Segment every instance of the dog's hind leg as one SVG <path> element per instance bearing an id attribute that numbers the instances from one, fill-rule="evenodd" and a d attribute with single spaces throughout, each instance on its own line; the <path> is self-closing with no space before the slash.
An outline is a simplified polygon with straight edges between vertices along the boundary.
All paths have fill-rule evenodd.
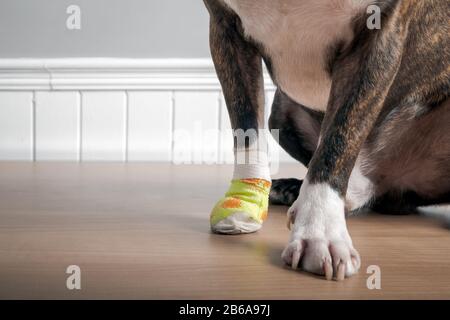
<path id="1" fill-rule="evenodd" d="M 210 48 L 217 74 L 221 83 L 234 135 L 235 160 L 233 180 L 227 193 L 213 208 L 210 219 L 212 232 L 227 234 L 250 233 L 259 230 L 267 215 L 268 205 L 268 196 L 271 182 L 267 151 L 261 142 L 264 137 L 260 130 L 264 128 L 264 88 L 262 68 L 262 58 L 257 47 L 244 37 L 240 20 L 237 15 L 219 1 L 211 0 L 204 0 L 210 14 Z"/>
<path id="2" fill-rule="evenodd" d="M 409 191 L 405 192 L 395 192 L 387 193 L 377 198 L 370 206 L 371 210 L 384 214 L 393 215 L 405 215 L 410 214 L 417 213 L 419 207 L 431 206 L 447 204 L 450 204 L 450 192 L 433 199 L 428 199 L 415 193 L 416 192 Z"/>
<path id="3" fill-rule="evenodd" d="M 369 174 L 373 180 L 378 181 L 377 200 L 371 205 L 372 209 L 379 212 L 395 214 L 414 213 L 417 207 L 450 203 L 450 135 L 450 98 L 444 102 L 431 107 L 424 105 L 420 108 L 397 108 L 393 114 L 382 121 L 367 147 L 372 150 L 370 158 L 373 164 L 372 170 Z"/>
<path id="4" fill-rule="evenodd" d="M 292 100 L 285 94 L 281 90 L 277 90 L 272 107 L 272 111 L 269 120 L 269 126 L 270 130 L 278 130 L 279 144 L 285 151 L 295 159 L 307 167 L 317 146 L 320 133 L 320 129 L 324 114 L 320 112 L 308 109 Z M 293 178 L 287 179 L 279 179 L 273 180 L 269 198 L 271 204 L 291 206 L 298 196 L 302 182 L 302 180 Z"/>

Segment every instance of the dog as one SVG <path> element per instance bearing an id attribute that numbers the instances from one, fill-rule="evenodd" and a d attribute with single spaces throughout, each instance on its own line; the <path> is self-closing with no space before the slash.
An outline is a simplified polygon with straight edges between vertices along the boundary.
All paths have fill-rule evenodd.
<path id="1" fill-rule="evenodd" d="M 361 265 L 360 255 L 354 247 L 346 225 L 346 215 L 364 207 L 398 208 L 401 203 L 412 207 L 450 202 L 450 4 L 447 0 L 203 0 L 210 14 L 210 47 L 213 60 L 223 91 L 233 129 L 250 130 L 264 127 L 263 115 L 264 101 L 262 60 L 266 66 L 277 88 L 268 127 L 279 130 L 279 143 L 290 155 L 308 168 L 305 180 L 285 179 L 273 181 L 270 196 L 270 202 L 292 206 L 288 211 L 288 225 L 292 227 L 290 239 L 282 254 L 282 259 L 293 268 L 324 276 L 328 279 L 342 280 L 357 273 Z M 267 171 L 267 158 L 247 165 L 235 164 L 235 178 L 259 178 L 270 181 Z M 379 8 L 380 28 L 368 28 L 369 6 Z M 237 231 L 252 232 L 238 224 L 241 214 L 226 222 Z M 235 140 L 236 153 L 252 149 L 255 142 L 247 140 L 244 145 L 237 145 Z"/>

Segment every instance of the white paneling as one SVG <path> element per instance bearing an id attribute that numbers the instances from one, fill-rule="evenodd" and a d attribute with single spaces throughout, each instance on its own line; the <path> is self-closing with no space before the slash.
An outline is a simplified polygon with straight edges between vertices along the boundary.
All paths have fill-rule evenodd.
<path id="1" fill-rule="evenodd" d="M 79 130 L 80 96 L 78 92 L 36 92 L 35 96 L 36 104 L 35 114 L 36 118 L 35 123 L 35 150 L 36 160 L 61 160 L 74 161 L 78 160 L 80 139 Z"/>
<path id="2" fill-rule="evenodd" d="M 233 157 L 231 128 L 225 102 L 220 103 L 220 86 L 211 59 L 141 59 L 65 58 L 61 59 L 0 59 L 0 159 L 15 160 L 35 160 L 130 161 L 180 161 L 185 156 L 188 163 L 233 163 Z M 267 91 L 266 120 L 275 88 L 265 72 L 265 87 Z M 35 109 L 33 109 L 33 91 L 37 91 Z M 181 138 L 175 144 L 172 139 L 177 132 Z M 283 151 L 280 160 L 291 160 Z"/>
<path id="3" fill-rule="evenodd" d="M 137 92 L 128 92 L 128 161 L 171 161 L 172 132 L 172 93 L 168 91 L 164 92 L 152 92 L 139 91 Z"/>
<path id="4" fill-rule="evenodd" d="M 33 93 L 29 92 L 0 92 L 0 160 L 33 160 Z"/>
<path id="5" fill-rule="evenodd" d="M 81 159 L 84 161 L 124 161 L 126 157 L 126 94 L 123 92 L 82 92 L 81 116 L 82 118 L 81 133 Z"/>
<path id="6" fill-rule="evenodd" d="M 196 164 L 205 163 L 217 163 L 218 159 L 219 123 L 219 94 L 216 92 L 175 92 L 175 99 L 174 122 L 174 148 L 173 161 L 176 163 L 192 163 Z"/>

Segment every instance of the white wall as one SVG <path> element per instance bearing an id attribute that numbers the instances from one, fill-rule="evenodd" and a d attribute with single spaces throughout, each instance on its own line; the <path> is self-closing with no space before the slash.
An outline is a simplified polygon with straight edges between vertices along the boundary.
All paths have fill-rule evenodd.
<path id="1" fill-rule="evenodd" d="M 202 0 L 0 0 L 0 58 L 31 57 L 51 58 L 58 57 L 116 57 L 139 58 L 188 58 L 209 57 L 208 40 L 208 31 L 209 17 Z M 67 15 L 66 10 L 69 5 L 78 5 L 81 10 L 81 30 L 67 30 L 66 25 Z"/>

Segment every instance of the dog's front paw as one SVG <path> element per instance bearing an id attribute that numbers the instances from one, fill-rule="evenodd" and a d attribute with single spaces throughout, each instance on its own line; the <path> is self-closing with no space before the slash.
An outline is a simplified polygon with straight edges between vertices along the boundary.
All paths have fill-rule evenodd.
<path id="1" fill-rule="evenodd" d="M 288 245 L 282 253 L 282 257 L 286 264 L 290 265 L 294 269 L 300 268 L 308 272 L 320 275 L 324 275 L 330 281 L 333 277 L 337 280 L 342 280 L 346 277 L 349 277 L 357 273 L 360 267 L 360 258 L 358 253 L 353 246 L 345 241 L 332 241 L 328 239 L 304 239 L 298 236 L 298 239 L 293 239 Z"/>
<path id="2" fill-rule="evenodd" d="M 300 268 L 308 272 L 324 276 L 330 280 L 334 277 L 338 280 L 342 280 L 357 273 L 360 267 L 360 255 L 354 248 L 346 226 L 344 208 L 344 202 L 335 191 L 326 184 L 303 185 L 299 198 L 288 211 L 289 220 L 295 219 L 290 241 L 282 254 L 283 261 L 295 269 Z"/>

